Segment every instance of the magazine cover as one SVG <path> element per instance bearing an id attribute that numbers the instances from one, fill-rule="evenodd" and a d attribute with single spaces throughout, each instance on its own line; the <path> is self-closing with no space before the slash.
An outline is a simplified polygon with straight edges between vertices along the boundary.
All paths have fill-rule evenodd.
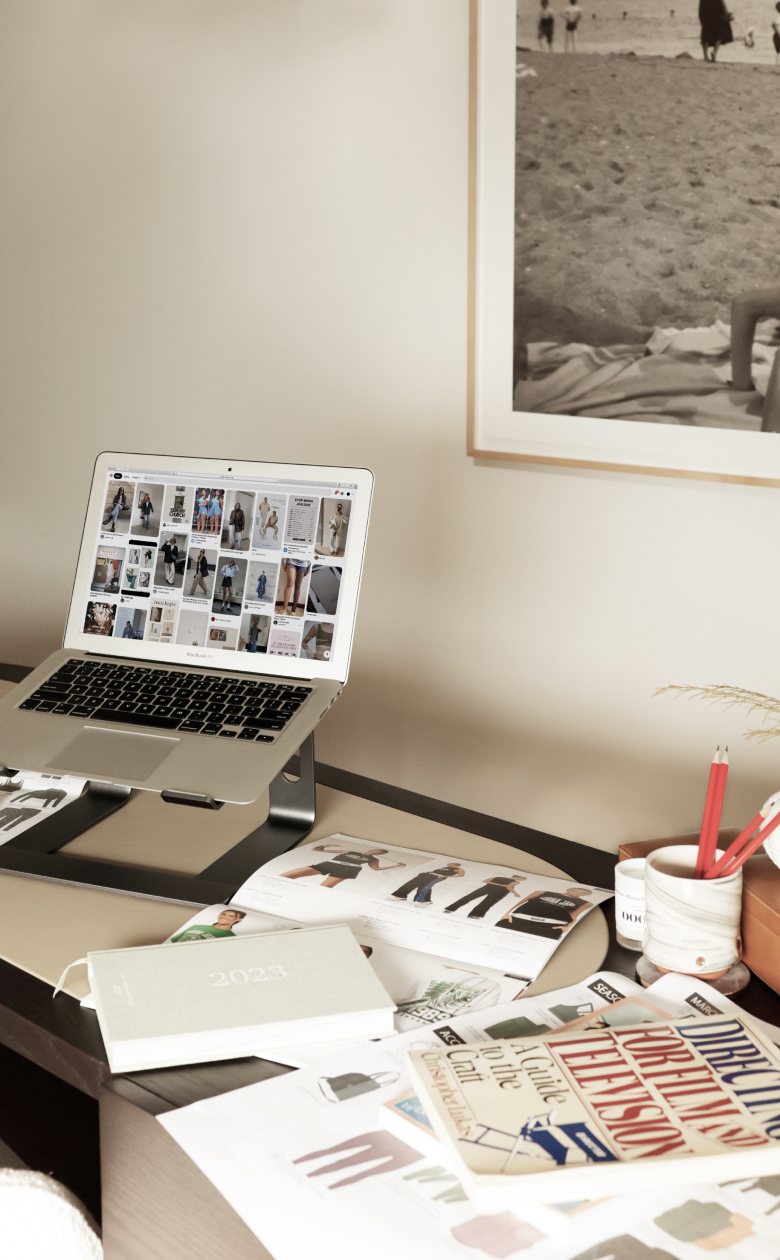
<path id="1" fill-rule="evenodd" d="M 536 1198 L 587 1197 L 673 1184 L 682 1176 L 693 1181 L 775 1172 L 780 1162 L 780 1060 L 775 1047 L 740 1017 L 714 1017 L 566 1030 L 560 1034 L 418 1050 L 409 1053 L 409 1072 L 427 1116 L 480 1205 L 505 1206 Z"/>

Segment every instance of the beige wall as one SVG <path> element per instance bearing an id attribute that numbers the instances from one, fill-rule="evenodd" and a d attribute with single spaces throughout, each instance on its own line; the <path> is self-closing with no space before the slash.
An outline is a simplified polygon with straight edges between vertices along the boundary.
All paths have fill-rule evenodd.
<path id="1" fill-rule="evenodd" d="M 25 0 L 0 0 L 0 250 L 2 254 L 2 547 L 0 551 L 0 660 L 33 664 L 60 643 L 93 456 L 103 448 L 367 464 L 376 471 L 377 489 L 350 684 L 318 736 L 319 758 L 349 769 L 600 846 L 696 826 L 713 745 L 730 741 L 733 767 L 727 821 L 746 819 L 777 782 L 780 747 L 744 744 L 745 718 L 651 695 L 664 682 L 725 680 L 776 693 L 779 687 L 776 576 L 780 497 L 771 490 L 470 461 L 465 455 L 467 0 Z M 482 594 L 476 606 L 467 599 L 478 571 Z"/>

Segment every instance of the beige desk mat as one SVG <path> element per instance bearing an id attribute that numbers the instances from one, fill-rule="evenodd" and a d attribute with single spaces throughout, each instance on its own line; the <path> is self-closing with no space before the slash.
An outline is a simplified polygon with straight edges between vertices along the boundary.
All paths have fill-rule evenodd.
<path id="1" fill-rule="evenodd" d="M 67 965 L 92 950 L 159 943 L 191 916 L 191 909 L 178 905 L 5 874 L 0 875 L 0 957 L 54 986 Z M 184 873 L 197 873 L 263 821 L 268 809 L 267 792 L 251 806 L 226 806 L 216 812 L 166 804 L 154 793 L 136 793 L 123 808 L 67 847 L 70 853 Z M 317 821 L 310 837 L 314 841 L 337 832 L 398 847 L 422 848 L 457 857 L 494 862 L 533 873 L 566 876 L 558 867 L 502 844 L 323 787 L 317 787 Z M 529 992 L 542 992 L 576 982 L 599 968 L 608 947 L 608 929 L 603 914 L 597 907 L 566 938 Z M 78 998 L 87 991 L 86 968 L 74 969 L 65 991 Z"/>

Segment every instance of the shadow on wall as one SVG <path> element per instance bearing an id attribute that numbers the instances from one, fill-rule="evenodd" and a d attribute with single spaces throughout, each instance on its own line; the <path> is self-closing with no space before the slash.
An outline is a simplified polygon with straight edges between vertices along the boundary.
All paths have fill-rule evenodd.
<path id="1" fill-rule="evenodd" d="M 699 829 L 712 748 L 693 727 L 686 761 L 672 753 L 651 758 L 623 743 L 596 742 L 543 729 L 522 729 L 528 719 L 519 714 L 517 721 L 480 719 L 477 695 L 463 692 L 459 704 L 402 682 L 397 676 L 382 676 L 374 668 L 363 686 L 352 686 L 360 669 L 353 668 L 349 686 L 317 730 L 317 759 L 412 791 L 614 853 L 621 843 L 695 831 Z M 770 753 L 740 739 L 740 716 L 726 715 L 718 729 L 732 739 L 732 766 L 723 815 L 723 827 L 743 826 L 776 787 L 776 767 L 780 745 Z M 375 745 L 365 738 L 380 712 L 385 737 Z M 407 755 L 403 736 L 413 725 L 416 738 Z M 734 774 L 734 748 L 738 748 L 739 772 Z M 619 733 L 620 719 L 610 723 Z"/>

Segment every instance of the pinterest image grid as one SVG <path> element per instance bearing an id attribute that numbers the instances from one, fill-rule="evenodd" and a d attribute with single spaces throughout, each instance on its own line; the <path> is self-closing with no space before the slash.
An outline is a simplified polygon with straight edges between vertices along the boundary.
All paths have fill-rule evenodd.
<path id="1" fill-rule="evenodd" d="M 108 478 L 82 625 L 83 633 L 222 651 L 302 658 L 326 662 L 331 658 L 338 621 L 342 577 L 349 539 L 352 499 L 342 494 L 282 493 L 276 485 L 196 485 L 162 477 L 150 479 L 140 474 Z"/>

